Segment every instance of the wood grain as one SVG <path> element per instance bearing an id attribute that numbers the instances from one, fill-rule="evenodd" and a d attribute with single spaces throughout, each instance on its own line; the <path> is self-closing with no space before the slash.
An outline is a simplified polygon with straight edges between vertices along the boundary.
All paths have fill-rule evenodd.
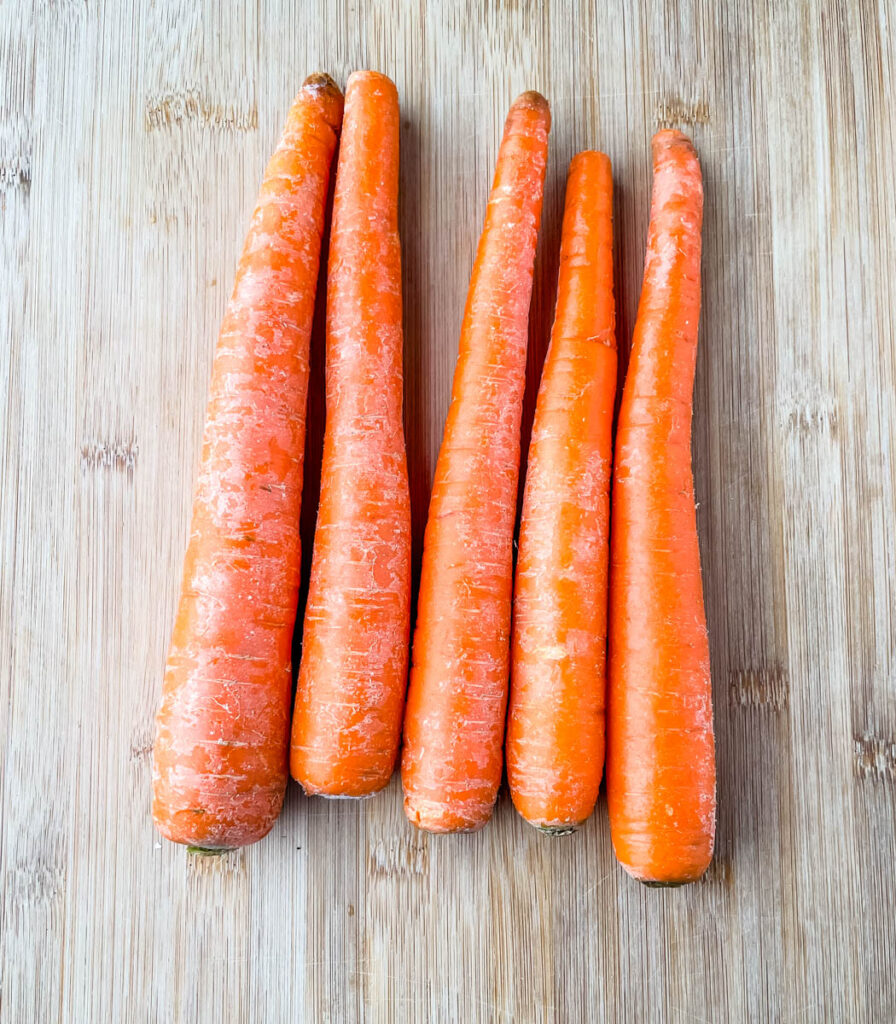
<path id="1" fill-rule="evenodd" d="M 882 1021 L 896 1019 L 896 570 L 893 541 L 896 518 L 896 178 L 896 38 L 889 0 L 678 3 L 644 0 L 402 4 L 397 1 L 0 0 L 0 967 L 2 1021 L 252 1021 Z M 604 148 L 615 164 L 620 345 L 628 345 L 638 297 L 649 200 L 649 137 L 658 125 L 686 126 L 697 142 L 707 181 L 704 306 L 696 393 L 695 462 L 714 677 L 720 778 L 718 857 L 704 882 L 679 891 L 650 891 L 627 879 L 612 859 L 604 805 L 575 837 L 551 841 L 525 826 L 502 796 L 493 825 L 474 837 L 425 837 L 404 823 L 398 785 L 361 804 L 304 799 L 293 786 L 276 830 L 259 846 L 218 859 L 192 858 L 156 837 L 148 813 L 152 724 L 179 579 L 213 344 L 261 173 L 298 83 L 318 67 L 343 80 L 359 66 L 389 72 L 401 93 L 407 432 L 417 561 L 466 290 L 504 112 L 517 92 L 536 87 L 551 99 L 554 127 L 531 327 L 529 418 L 552 312 L 565 168 L 576 149 Z M 309 550 L 323 425 L 321 323 L 315 333 L 304 532 Z"/>

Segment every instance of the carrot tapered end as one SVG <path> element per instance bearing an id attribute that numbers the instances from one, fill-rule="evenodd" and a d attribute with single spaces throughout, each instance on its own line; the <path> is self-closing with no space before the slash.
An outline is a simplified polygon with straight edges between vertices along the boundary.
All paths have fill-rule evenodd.
<path id="1" fill-rule="evenodd" d="M 612 179 L 612 166 L 609 156 L 602 152 L 594 150 L 583 150 L 576 153 L 570 161 L 569 170 L 570 176 L 577 167 L 590 170 L 594 173 L 604 173 Z"/>
<path id="2" fill-rule="evenodd" d="M 508 117 L 516 109 L 525 108 L 533 111 L 542 116 L 546 119 L 548 131 L 550 127 L 551 118 L 549 103 L 545 97 L 537 91 L 529 90 L 519 95 L 512 104 Z"/>
<path id="3" fill-rule="evenodd" d="M 290 117 L 301 116 L 300 112 L 310 106 L 316 109 L 330 127 L 338 133 L 340 129 L 343 115 L 344 99 L 342 91 L 332 77 L 322 72 L 315 72 L 305 79 L 299 92 L 294 101 Z"/>
<path id="4" fill-rule="evenodd" d="M 341 95 L 341 91 L 338 85 L 332 77 L 323 72 L 315 72 L 306 78 L 302 85 L 302 88 L 311 88 L 331 91 Z"/>
<path id="5" fill-rule="evenodd" d="M 544 835 L 552 837 L 559 837 L 574 834 L 578 829 L 578 825 L 536 825 L 535 827 Z"/>
<path id="6" fill-rule="evenodd" d="M 655 159 L 662 151 L 677 150 L 696 157 L 696 149 L 690 137 L 677 129 L 663 129 L 655 134 L 652 139 L 652 150 Z"/>
<path id="7" fill-rule="evenodd" d="M 526 106 L 546 112 L 549 112 L 549 104 L 546 98 L 539 92 L 532 90 L 528 90 L 519 95 L 514 102 L 512 106 Z"/>
<path id="8" fill-rule="evenodd" d="M 352 73 L 347 80 L 346 87 L 347 91 L 353 87 L 357 87 L 362 83 L 378 83 L 397 95 L 397 88 L 392 80 L 388 76 L 381 72 L 373 70 L 360 70 Z"/>

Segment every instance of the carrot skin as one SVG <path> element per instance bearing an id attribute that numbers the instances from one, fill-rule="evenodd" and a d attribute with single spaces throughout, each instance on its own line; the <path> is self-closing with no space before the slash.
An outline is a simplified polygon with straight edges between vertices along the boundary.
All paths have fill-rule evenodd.
<path id="1" fill-rule="evenodd" d="M 556 313 L 536 404 L 521 522 L 515 587 L 510 698 L 506 747 L 508 779 L 513 803 L 526 821 L 553 834 L 567 834 L 588 817 L 594 808 L 603 771 L 610 476 L 612 465 L 612 429 L 616 384 L 615 310 L 613 292 L 612 183 L 610 159 L 598 152 L 580 152 L 572 161 L 569 173 L 561 244 Z"/>
<path id="2" fill-rule="evenodd" d="M 306 80 L 291 109 L 281 140 L 267 167 L 216 348 L 201 458 L 179 605 L 165 675 L 154 750 L 153 816 L 160 833 L 173 841 L 208 850 L 240 847 L 264 837 L 280 813 L 287 777 L 291 649 L 300 574 L 299 517 L 301 498 L 309 346 L 329 173 L 342 115 L 342 94 L 328 76 L 315 75 Z"/>
<path id="3" fill-rule="evenodd" d="M 540 221 L 550 119 L 548 104 L 538 93 L 525 93 L 514 102 L 508 115 L 467 298 L 451 400 L 436 471 L 426 531 L 406 719 L 402 769 L 406 814 L 416 826 L 434 832 L 470 831 L 482 827 L 490 817 L 500 782 L 508 680 L 512 577 L 512 549 L 520 450 L 520 425 L 534 256 Z"/>
<path id="4" fill-rule="evenodd" d="M 291 741 L 291 773 L 309 794 L 362 797 L 385 787 L 397 760 L 406 687 L 410 625 L 411 519 L 403 424 L 401 256 L 398 231 L 399 105 L 395 86 L 384 74 L 358 71 L 348 80 L 330 237 L 327 324 L 327 415 L 319 507 Z"/>
<path id="5" fill-rule="evenodd" d="M 617 857 L 630 874 L 645 882 L 674 885 L 699 879 L 712 858 L 715 823 L 715 768 L 709 654 L 703 599 L 691 460 L 691 418 L 700 300 L 700 265 L 703 192 L 699 163 L 691 142 L 678 131 L 662 131 L 653 140 L 654 183 L 644 280 L 617 429 L 612 505 L 607 786 L 611 833 Z"/>

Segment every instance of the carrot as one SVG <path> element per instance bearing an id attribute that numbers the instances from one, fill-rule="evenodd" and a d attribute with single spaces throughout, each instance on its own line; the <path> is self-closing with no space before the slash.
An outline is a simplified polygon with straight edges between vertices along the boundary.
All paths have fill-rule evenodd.
<path id="1" fill-rule="evenodd" d="M 509 663 L 513 538 L 520 452 L 520 426 L 534 257 L 540 220 L 550 118 L 547 101 L 537 93 L 526 92 L 515 101 L 508 114 L 466 304 L 450 407 L 438 460 L 425 537 L 402 766 L 406 815 L 418 827 L 435 832 L 467 831 L 482 827 L 489 819 L 500 782 Z"/>
<path id="2" fill-rule="evenodd" d="M 400 248 L 397 223 L 399 155 L 399 104 L 395 86 L 386 76 L 370 71 L 352 74 L 347 84 L 345 114 L 336 179 L 329 256 L 327 327 L 327 413 L 318 515 L 292 733 L 291 772 L 309 794 L 361 797 L 383 788 L 389 780 L 397 758 L 406 685 L 410 623 L 410 503 L 402 418 L 402 304 Z"/>
<path id="3" fill-rule="evenodd" d="M 596 802 L 603 768 L 610 479 L 617 362 L 614 328 L 612 225 L 612 180 L 610 160 L 600 152 L 581 152 L 573 159 L 569 172 L 561 245 L 556 314 L 536 404 L 521 522 L 514 600 L 510 701 L 506 749 L 508 777 L 513 802 L 526 821 L 554 834 L 570 832 L 590 815 Z"/>
<path id="4" fill-rule="evenodd" d="M 200 467 L 178 611 L 168 658 L 154 749 L 153 814 L 158 830 L 171 840 L 210 850 L 240 847 L 264 837 L 279 814 L 286 786 L 291 678 L 290 659 L 300 573 L 299 532 L 309 347 L 329 175 L 342 114 L 342 95 L 330 77 L 315 74 L 306 80 L 290 111 L 283 135 L 266 171 L 216 348 Z"/>
<path id="5" fill-rule="evenodd" d="M 618 421 L 612 505 L 607 786 L 611 833 L 617 857 L 631 875 L 650 884 L 680 884 L 698 879 L 712 859 L 715 815 L 715 773 L 709 654 L 702 589 L 691 461 L 692 396 L 698 333 L 703 192 L 699 163 L 691 142 L 678 131 L 662 131 L 653 138 L 654 183 L 644 279 Z"/>

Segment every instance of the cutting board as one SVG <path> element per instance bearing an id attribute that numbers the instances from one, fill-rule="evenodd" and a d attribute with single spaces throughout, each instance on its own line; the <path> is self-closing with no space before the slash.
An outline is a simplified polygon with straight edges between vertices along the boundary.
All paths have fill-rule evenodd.
<path id="1" fill-rule="evenodd" d="M 297 1022 L 884 1021 L 896 1019 L 896 560 L 894 553 L 896 166 L 896 45 L 890 1 L 816 2 L 400 3 L 395 0 L 135 0 L 3 0 L 0 4 L 0 553 L 0 871 L 0 1017 L 5 1022 Z M 525 826 L 502 794 L 492 824 L 477 835 L 430 838 L 405 823 L 398 784 L 364 803 L 306 799 L 291 785 L 279 824 L 259 845 L 218 858 L 193 857 L 156 836 L 149 815 L 152 722 L 175 605 L 214 342 L 261 173 L 301 79 L 320 68 L 339 79 L 364 66 L 388 72 L 400 90 L 406 425 L 417 561 L 455 357 L 464 299 L 504 115 L 515 94 L 532 87 L 550 98 L 554 124 L 532 311 L 525 439 L 551 320 L 566 166 L 579 148 L 602 148 L 614 161 L 619 344 L 628 345 L 637 305 L 649 207 L 649 139 L 658 126 L 679 126 L 694 136 L 706 177 L 704 300 L 695 396 L 694 457 L 714 685 L 719 774 L 718 854 L 704 881 L 679 890 L 646 890 L 614 863 L 604 801 L 577 835 L 552 840 Z M 315 331 L 303 535 L 310 554 L 323 424 L 321 322 Z"/>

